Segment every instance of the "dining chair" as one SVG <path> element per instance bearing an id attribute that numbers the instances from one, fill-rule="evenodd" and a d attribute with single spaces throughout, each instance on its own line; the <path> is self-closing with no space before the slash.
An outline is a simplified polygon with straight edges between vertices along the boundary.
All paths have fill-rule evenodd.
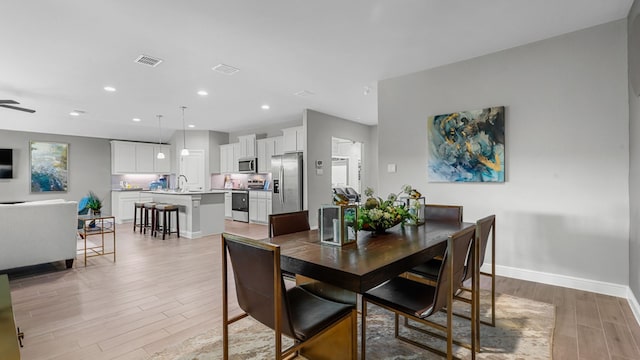
<path id="1" fill-rule="evenodd" d="M 448 237 L 446 249 L 435 286 L 415 281 L 402 277 L 396 277 L 362 295 L 361 348 L 361 359 L 366 359 L 366 330 L 367 304 L 372 303 L 393 312 L 395 316 L 395 338 L 433 352 L 449 359 L 453 359 L 453 340 L 452 307 L 454 294 L 459 288 L 465 272 L 465 261 L 469 247 L 475 236 L 475 227 L 469 227 Z M 446 352 L 429 346 L 399 334 L 399 316 L 433 327 L 446 333 Z M 446 326 L 430 321 L 429 317 L 446 308 Z M 476 339 L 474 322 L 471 321 L 471 358 L 475 360 Z M 472 311 L 472 317 L 476 313 Z M 422 328 L 418 330 L 425 332 Z"/>
<path id="2" fill-rule="evenodd" d="M 249 316 L 275 331 L 275 359 L 279 360 L 299 352 L 310 358 L 345 358 L 345 354 L 350 354 L 351 360 L 357 357 L 357 315 L 355 306 L 331 301 L 317 296 L 297 286 L 289 289 L 285 288 L 280 268 L 280 246 L 266 242 L 249 239 L 240 236 L 222 233 L 223 325 L 223 358 L 227 360 L 229 356 L 229 325 L 245 317 Z M 228 298 L 229 290 L 227 281 L 228 257 L 231 262 L 235 284 L 235 290 L 239 307 L 243 310 L 242 314 L 229 318 L 228 309 Z M 283 351 L 282 334 L 294 340 L 294 344 Z M 323 356 L 313 355 L 319 353 Z"/>
<path id="3" fill-rule="evenodd" d="M 489 242 L 489 235 L 491 235 L 492 251 L 491 272 L 478 271 L 480 275 L 486 276 L 491 279 L 491 321 L 487 321 L 479 319 L 481 323 L 495 327 L 495 220 L 495 215 L 490 215 L 476 221 L 476 237 L 473 244 L 478 244 L 478 258 L 479 270 L 483 266 L 486 252 L 487 245 Z M 440 260 L 432 260 L 413 268 L 406 277 L 415 280 L 430 283 L 434 283 L 437 279 Z M 463 283 L 472 278 L 473 274 L 472 270 L 474 261 L 473 253 L 469 252 L 465 272 Z M 458 295 L 454 298 L 471 304 L 471 299 Z M 471 289 L 467 287 L 463 284 L 460 289 L 471 293 Z M 459 314 L 453 314 L 459 316 L 468 318 L 468 316 Z M 472 299 L 474 295 L 472 292 Z"/>
<path id="4" fill-rule="evenodd" d="M 310 230 L 308 214 L 308 210 L 302 210 L 302 211 L 274 214 L 269 215 L 268 230 L 269 237 L 277 236 L 302 231 Z"/>

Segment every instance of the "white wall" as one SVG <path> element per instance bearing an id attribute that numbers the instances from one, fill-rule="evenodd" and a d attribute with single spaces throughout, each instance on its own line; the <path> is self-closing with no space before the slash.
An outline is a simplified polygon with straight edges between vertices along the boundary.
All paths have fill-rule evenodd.
<path id="1" fill-rule="evenodd" d="M 496 263 L 502 266 L 624 285 L 628 284 L 629 256 L 629 211 L 628 172 L 629 156 L 626 39 L 626 20 L 620 20 L 573 33 L 438 68 L 383 81 L 379 85 L 379 119 L 378 132 L 380 193 L 397 192 L 403 183 L 412 184 L 426 195 L 428 203 L 460 204 L 464 206 L 464 220 L 474 222 L 481 217 L 493 213 L 497 215 Z M 506 182 L 501 184 L 459 183 L 455 184 L 427 183 L 426 120 L 431 115 L 501 105 L 506 106 Z M 397 163 L 398 173 L 386 173 L 388 163 Z"/>
<path id="2" fill-rule="evenodd" d="M 13 159 L 14 163 L 14 179 L 0 179 L 0 202 L 29 201 L 62 198 L 67 200 L 78 201 L 90 191 L 94 191 L 103 201 L 103 212 L 111 213 L 111 151 L 109 139 L 72 136 L 68 136 L 49 134 L 0 130 L 0 148 L 10 148 L 14 149 Z M 68 164 L 69 168 L 68 192 L 30 193 L 30 152 L 29 147 L 30 141 L 44 141 L 65 143 L 69 144 Z"/>
<path id="3" fill-rule="evenodd" d="M 371 126 L 364 125 L 326 114 L 311 110 L 305 110 L 303 121 L 306 128 L 306 146 L 304 159 L 306 179 L 305 184 L 306 207 L 309 211 L 310 226 L 317 226 L 317 216 L 320 205 L 332 203 L 331 169 L 332 147 L 332 136 L 359 142 L 363 144 L 362 159 L 363 168 L 361 174 L 363 187 L 371 186 L 371 179 L 375 176 L 375 172 L 370 171 L 373 157 L 369 154 L 375 153 L 375 148 L 371 146 L 373 142 L 370 138 L 371 133 Z M 316 160 L 322 160 L 324 164 L 322 176 L 316 173 L 315 164 Z"/>
<path id="4" fill-rule="evenodd" d="M 629 90 L 629 118 L 630 126 L 629 130 L 630 146 L 630 161 L 629 165 L 630 169 L 629 185 L 630 199 L 630 227 L 629 260 L 629 285 L 636 299 L 640 299 L 640 185 L 640 144 L 640 99 L 636 96 L 636 92 L 640 94 L 640 85 L 635 92 L 630 83 Z M 633 50 L 632 47 L 635 47 L 635 51 L 640 52 L 637 48 L 640 41 L 640 33 L 635 33 L 629 31 L 628 48 L 630 56 Z M 640 13 L 640 6 L 636 0 L 629 14 L 629 28 L 630 30 L 635 19 Z M 640 73 L 640 64 L 634 62 L 629 59 L 629 72 Z M 639 17 L 636 21 L 640 21 Z"/>

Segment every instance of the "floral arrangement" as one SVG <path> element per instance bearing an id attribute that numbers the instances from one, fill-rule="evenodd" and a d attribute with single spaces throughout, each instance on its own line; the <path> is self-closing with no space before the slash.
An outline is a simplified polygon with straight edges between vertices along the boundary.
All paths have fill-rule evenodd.
<path id="1" fill-rule="evenodd" d="M 400 204 L 396 202 L 399 196 L 393 193 L 388 195 L 386 201 L 379 197 L 374 197 L 374 190 L 368 187 L 365 191 L 366 200 L 363 206 L 358 208 L 357 230 L 364 230 L 381 232 L 398 224 L 410 221 L 415 221 L 415 214 L 407 208 L 405 204 Z M 411 198 L 413 192 L 418 193 L 409 185 L 404 185 L 401 190 L 400 194 L 408 194 Z"/>

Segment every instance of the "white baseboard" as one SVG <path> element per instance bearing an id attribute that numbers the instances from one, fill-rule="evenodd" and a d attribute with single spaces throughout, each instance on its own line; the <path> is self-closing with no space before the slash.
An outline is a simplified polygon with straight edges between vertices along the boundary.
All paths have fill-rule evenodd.
<path id="1" fill-rule="evenodd" d="M 637 322 L 640 324 L 640 305 L 638 301 L 633 293 L 630 288 L 628 288 L 628 292 L 627 296 L 626 296 L 631 309 L 635 317 Z"/>
<path id="2" fill-rule="evenodd" d="M 496 265 L 496 274 L 502 276 L 524 280 L 559 286 L 593 292 L 613 296 L 627 298 L 630 292 L 629 287 L 625 285 L 616 284 L 587 279 L 530 270 Z M 490 265 L 484 264 L 481 271 L 490 271 Z"/>

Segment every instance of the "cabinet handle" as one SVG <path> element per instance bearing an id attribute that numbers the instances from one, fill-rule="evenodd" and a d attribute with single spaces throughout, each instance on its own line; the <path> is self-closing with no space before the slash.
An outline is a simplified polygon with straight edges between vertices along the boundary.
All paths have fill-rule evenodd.
<path id="1" fill-rule="evenodd" d="M 19 327 L 17 327 L 17 336 L 19 343 L 20 347 L 22 348 L 24 347 L 22 341 L 24 338 L 24 334 L 25 333 L 21 332 Z"/>

